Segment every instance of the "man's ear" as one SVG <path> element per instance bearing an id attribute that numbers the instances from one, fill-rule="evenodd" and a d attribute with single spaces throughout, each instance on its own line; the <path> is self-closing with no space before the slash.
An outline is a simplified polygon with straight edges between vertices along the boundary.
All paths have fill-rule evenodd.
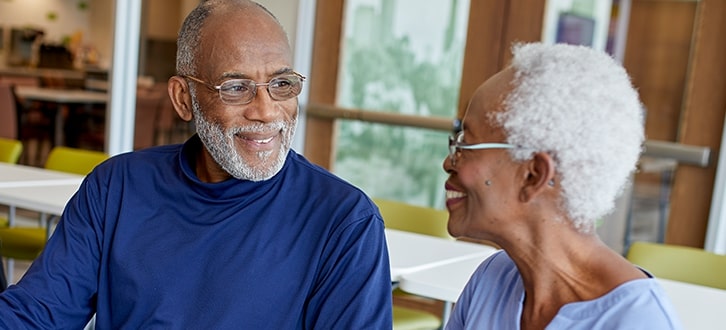
<path id="1" fill-rule="evenodd" d="M 525 202 L 533 199 L 537 195 L 553 187 L 555 176 L 555 162 L 550 154 L 543 152 L 536 152 L 532 159 L 527 162 L 526 166 L 525 181 L 520 193 L 520 199 Z"/>
<path id="2" fill-rule="evenodd" d="M 191 96 L 188 84 L 185 79 L 179 76 L 172 76 L 168 82 L 168 92 L 175 110 L 181 119 L 188 122 L 188 121 L 192 120 L 193 116 Z"/>

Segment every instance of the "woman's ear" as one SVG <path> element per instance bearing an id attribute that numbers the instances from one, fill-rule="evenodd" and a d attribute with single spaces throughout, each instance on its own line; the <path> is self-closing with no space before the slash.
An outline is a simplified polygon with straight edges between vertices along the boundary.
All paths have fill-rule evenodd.
<path id="1" fill-rule="evenodd" d="M 181 119 L 188 122 L 188 121 L 192 120 L 193 116 L 191 96 L 188 84 L 185 79 L 179 76 L 172 76 L 168 82 L 168 92 L 175 110 Z"/>
<path id="2" fill-rule="evenodd" d="M 555 164 L 552 156 L 544 152 L 536 152 L 532 159 L 527 162 L 526 167 L 526 172 L 527 170 L 525 181 L 520 193 L 520 199 L 525 202 L 532 200 L 535 196 L 553 187 L 554 186 L 555 172 Z"/>

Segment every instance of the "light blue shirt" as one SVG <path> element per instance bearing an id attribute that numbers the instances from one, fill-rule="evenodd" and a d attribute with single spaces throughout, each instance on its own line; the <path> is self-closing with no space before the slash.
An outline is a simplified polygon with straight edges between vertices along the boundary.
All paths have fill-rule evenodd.
<path id="1" fill-rule="evenodd" d="M 566 304 L 562 307 L 546 329 L 581 329 L 585 330 L 608 329 L 682 329 L 681 325 L 672 306 L 663 290 L 654 278 L 633 280 L 625 283 L 597 299 Z M 524 297 L 524 289 L 521 277 L 514 263 L 504 251 L 499 251 L 483 262 L 474 273 L 464 289 L 456 304 L 449 321 L 446 326 L 446 330 L 469 329 L 519 329 Z"/>

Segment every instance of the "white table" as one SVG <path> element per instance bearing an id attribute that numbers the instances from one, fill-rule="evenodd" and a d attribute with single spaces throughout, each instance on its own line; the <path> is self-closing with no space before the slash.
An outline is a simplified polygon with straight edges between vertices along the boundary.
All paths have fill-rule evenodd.
<path id="1" fill-rule="evenodd" d="M 478 244 L 482 246 L 485 253 L 466 258 L 462 258 L 447 263 L 408 273 L 402 275 L 399 280 L 399 288 L 406 292 L 426 297 L 444 301 L 444 306 L 442 316 L 442 324 L 445 325 L 448 321 L 453 304 L 458 298 L 464 287 L 475 270 L 486 258 L 498 250 L 494 247 Z"/>
<path id="2" fill-rule="evenodd" d="M 726 290 L 724 290 L 664 279 L 658 279 L 674 307 L 685 329 L 724 329 L 726 322 Z M 407 292 L 452 303 L 456 302 L 465 285 L 482 260 L 472 259 L 467 259 L 407 274 L 402 277 L 399 284 L 401 289 Z M 444 324 L 448 319 L 447 308 L 444 315 Z"/>
<path id="3" fill-rule="evenodd" d="M 726 328 L 726 290 L 719 289 L 664 279 L 658 279 L 672 303 L 685 329 L 697 329 L 701 330 L 716 329 L 722 329 Z"/>
<path id="4" fill-rule="evenodd" d="M 477 264 L 497 250 L 493 247 L 481 244 L 447 239 L 392 229 L 386 229 L 392 281 L 396 283 L 405 291 L 416 294 L 416 292 L 405 290 L 402 285 L 410 285 L 409 276 L 414 276 L 435 269 L 448 269 L 448 266 L 460 263 L 472 262 Z M 451 310 L 451 301 L 440 299 L 445 301 L 442 320 L 443 324 L 447 321 Z M 422 290 L 420 295 L 433 298 L 428 290 Z M 441 283 L 446 283 L 450 274 L 445 273 Z"/>
<path id="5" fill-rule="evenodd" d="M 67 108 L 69 104 L 106 104 L 108 101 L 108 93 L 104 92 L 76 89 L 63 89 L 27 86 L 16 86 L 15 93 L 18 97 L 29 100 L 48 102 L 57 104 L 58 106 L 55 117 L 55 132 L 54 141 L 55 145 L 63 145 L 63 130 L 64 112 L 68 112 Z"/>
<path id="6" fill-rule="evenodd" d="M 493 248 L 480 244 L 446 239 L 393 229 L 386 229 L 386 234 L 389 254 L 392 282 L 398 282 L 403 275 L 418 272 L 430 268 L 472 258 L 477 259 L 482 259 L 493 252 Z"/>
<path id="7" fill-rule="evenodd" d="M 18 165 L 17 168 L 3 164 L 0 170 L 0 204 L 8 206 L 8 225 L 13 225 L 15 218 L 15 209 L 20 208 L 40 212 L 43 225 L 46 229 L 46 237 L 50 237 L 52 228 L 49 215 L 61 215 L 68 201 L 75 193 L 83 180 L 83 176 Z M 7 279 L 10 284 L 13 280 L 13 259 L 8 259 Z M 14 173 L 17 177 L 10 176 Z"/>
<path id="8" fill-rule="evenodd" d="M 445 265 L 407 274 L 402 277 L 399 284 L 400 288 L 407 292 L 423 296 L 448 302 L 456 302 L 459 296 L 470 277 L 476 269 L 489 255 L 476 258 L 471 258 L 457 261 Z M 496 251 L 492 246 L 490 255 Z"/>
<path id="9" fill-rule="evenodd" d="M 48 196 L 48 192 L 53 192 L 52 186 L 78 187 L 85 176 L 75 174 L 28 166 L 15 164 L 0 163 L 0 205 L 6 205 L 9 207 L 8 218 L 9 225 L 13 226 L 15 219 L 15 211 L 17 207 L 26 208 L 44 213 L 55 214 L 60 214 L 55 207 L 61 203 L 63 207 L 67 201 L 63 192 L 52 196 Z M 42 206 L 42 210 L 37 209 L 37 206 Z M 18 191 L 14 188 L 25 188 Z M 26 195 L 18 195 L 21 192 Z"/>
<path id="10" fill-rule="evenodd" d="M 48 214 L 61 215 L 68 201 L 79 188 L 81 181 L 74 183 L 10 187 L 0 189 L 0 204 L 39 212 Z"/>
<path id="11" fill-rule="evenodd" d="M 83 176 L 75 174 L 51 170 L 35 167 L 16 164 L 0 163 L 0 189 L 12 187 L 33 186 L 40 186 L 64 184 L 78 184 L 83 180 Z"/>
<path id="12" fill-rule="evenodd" d="M 49 237 L 51 233 L 50 215 L 61 215 L 68 201 L 78 189 L 81 183 L 80 181 L 76 183 L 66 184 L 54 184 L 43 186 L 34 186 L 14 187 L 4 188 L 0 189 L 0 204 L 9 206 L 8 223 L 13 225 L 16 208 L 20 208 L 40 212 L 43 225 L 47 230 L 46 236 Z"/>

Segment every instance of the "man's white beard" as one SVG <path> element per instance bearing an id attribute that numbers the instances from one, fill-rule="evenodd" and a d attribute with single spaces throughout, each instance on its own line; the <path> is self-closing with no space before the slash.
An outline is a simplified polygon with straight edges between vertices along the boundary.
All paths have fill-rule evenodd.
<path id="1" fill-rule="evenodd" d="M 194 121 L 198 135 L 213 158 L 224 170 L 237 179 L 255 181 L 261 181 L 269 179 L 278 173 L 284 165 L 287 154 L 290 148 L 297 121 L 297 114 L 289 121 L 280 121 L 264 124 L 255 124 L 243 127 L 236 127 L 230 128 L 225 131 L 219 125 L 206 120 L 201 111 L 201 107 L 192 93 L 192 100 Z M 274 150 L 260 151 L 255 154 L 260 161 L 256 167 L 245 162 L 243 157 L 237 152 L 234 142 L 235 134 L 246 132 L 270 132 L 273 131 L 281 131 L 282 140 L 277 155 L 273 158 Z"/>

